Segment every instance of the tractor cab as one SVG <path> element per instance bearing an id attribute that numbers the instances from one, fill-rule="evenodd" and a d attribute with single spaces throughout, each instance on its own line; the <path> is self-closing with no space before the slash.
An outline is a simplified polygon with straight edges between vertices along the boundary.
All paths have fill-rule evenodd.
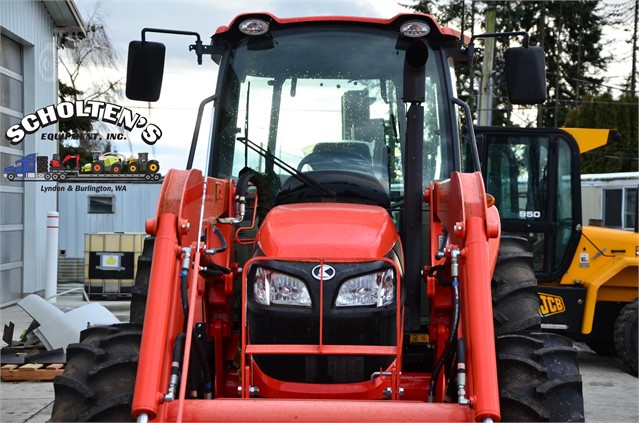
<path id="1" fill-rule="evenodd" d="M 412 275 L 404 281 L 403 227 L 407 131 L 403 76 L 406 51 L 412 40 L 399 30 L 409 19 L 341 25 L 339 21 L 306 22 L 303 26 L 262 15 L 242 17 L 212 36 L 213 50 L 218 49 L 220 68 L 209 174 L 219 178 L 238 178 L 238 189 L 243 185 L 241 173 L 248 168 L 265 181 L 257 184 L 258 197 L 272 199 L 259 226 L 246 270 L 247 312 L 249 348 L 261 348 L 254 356 L 255 380 L 265 396 L 298 396 L 297 392 L 316 389 L 310 383 L 353 383 L 334 399 L 350 395 L 357 391 L 370 398 L 383 398 L 379 387 L 386 383 L 373 375 L 397 367 L 404 336 L 398 328 L 403 320 L 406 292 L 419 292 L 418 280 Z M 452 89 L 445 75 L 449 72 L 445 49 L 455 47 L 458 38 L 442 33 L 428 17 L 428 24 L 419 42 L 427 59 L 424 71 L 423 126 L 423 167 L 408 172 L 423 181 L 416 189 L 421 193 L 429 181 L 445 179 L 455 167 L 454 148 L 449 141 L 457 130 L 451 103 L 445 101 Z M 410 300 L 409 305 L 413 331 L 426 330 L 419 322 L 419 302 Z M 321 354 L 298 345 L 324 345 L 332 347 L 332 354 Z M 243 32 L 243 27 L 265 27 L 263 35 Z M 281 354 L 273 355 L 274 345 L 289 346 Z M 419 249 L 409 248 L 406 254 L 419 255 Z M 277 381 L 290 382 L 290 387 L 281 386 Z"/>
<path id="2" fill-rule="evenodd" d="M 245 35 L 238 27 L 251 24 L 251 17 L 243 18 L 213 36 L 213 48 L 225 46 L 220 56 L 221 71 L 214 129 L 211 173 L 219 177 L 237 177 L 241 169 L 248 167 L 267 176 L 276 204 L 324 201 L 369 204 L 388 208 L 401 202 L 403 194 L 403 154 L 405 146 L 405 104 L 402 99 L 402 73 L 405 51 L 410 39 L 400 33 L 402 18 L 390 25 L 371 23 L 344 26 L 331 22 L 308 23 L 302 26 L 255 15 L 252 21 L 268 24 L 268 31 L 260 35 Z M 444 100 L 451 88 L 445 79 L 448 65 L 443 53 L 446 46 L 454 45 L 456 38 L 443 36 L 431 21 L 435 42 L 426 42 L 431 59 L 427 62 L 425 110 L 425 180 L 444 179 L 453 167 L 452 147 L 445 140 L 451 137 L 454 130 L 450 115 L 450 105 Z"/>

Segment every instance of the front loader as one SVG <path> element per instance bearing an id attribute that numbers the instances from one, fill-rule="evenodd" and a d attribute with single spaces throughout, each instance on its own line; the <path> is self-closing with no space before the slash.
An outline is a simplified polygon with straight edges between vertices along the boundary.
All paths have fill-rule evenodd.
<path id="1" fill-rule="evenodd" d="M 159 98 L 165 47 L 145 38 L 157 32 L 197 37 L 191 48 L 199 58 L 210 57 L 219 65 L 217 92 L 202 103 L 215 102 L 204 173 L 193 168 L 195 137 L 186 170 L 170 170 L 165 177 L 155 218 L 146 222 L 148 238 L 138 268 L 129 324 L 84 330 L 80 343 L 69 346 L 65 374 L 56 379 L 52 421 L 485 421 L 583 421 L 581 383 L 575 351 L 567 338 L 541 332 L 532 257 L 524 238 L 503 237 L 494 198 L 485 192 L 468 105 L 454 97 L 453 67 L 469 62 L 472 51 L 456 31 L 440 27 L 429 15 L 407 14 L 388 19 L 317 17 L 282 19 L 263 13 L 240 15 L 229 25 L 220 27 L 206 46 L 195 32 L 144 28 L 141 40 L 130 43 L 126 95 L 133 100 L 153 101 Z M 543 50 L 529 45 L 527 35 L 518 33 L 525 46 L 506 51 L 511 103 L 533 104 L 545 98 Z M 460 133 L 471 134 L 470 150 L 460 148 Z M 465 162 L 473 163 L 472 172 L 461 172 Z"/>

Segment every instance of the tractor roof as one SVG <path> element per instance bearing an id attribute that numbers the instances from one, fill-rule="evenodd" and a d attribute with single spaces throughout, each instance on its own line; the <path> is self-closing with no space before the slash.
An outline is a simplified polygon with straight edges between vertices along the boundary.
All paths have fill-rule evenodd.
<path id="1" fill-rule="evenodd" d="M 442 41 L 452 41 L 460 39 L 460 32 L 456 30 L 446 27 L 441 27 L 432 16 L 425 14 L 398 14 L 390 19 L 350 16 L 314 16 L 290 18 L 279 18 L 267 12 L 260 13 L 249 13 L 236 16 L 229 26 L 220 26 L 217 30 L 213 38 L 222 38 L 243 36 L 238 29 L 240 23 L 250 18 L 254 18 L 261 19 L 268 22 L 271 29 L 287 27 L 307 27 L 318 24 L 353 25 L 359 25 L 373 27 L 395 28 L 398 32 L 402 23 L 412 20 L 419 20 L 426 21 L 431 30 L 427 38 Z"/>

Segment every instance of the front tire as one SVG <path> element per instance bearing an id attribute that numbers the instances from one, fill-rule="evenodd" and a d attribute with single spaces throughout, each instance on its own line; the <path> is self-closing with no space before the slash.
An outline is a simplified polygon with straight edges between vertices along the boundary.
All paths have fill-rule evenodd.
<path id="1" fill-rule="evenodd" d="M 98 161 L 94 163 L 93 164 L 91 170 L 93 174 L 100 174 L 104 173 L 105 169 L 104 163 L 102 161 Z"/>
<path id="2" fill-rule="evenodd" d="M 638 375 L 638 300 L 636 299 L 624 306 L 615 322 L 614 339 L 614 343 L 617 354 L 622 361 L 625 370 L 634 375 Z"/>
<path id="3" fill-rule="evenodd" d="M 62 421 L 133 421 L 131 410 L 137 370 L 142 330 L 141 325 L 127 324 L 119 324 L 105 327 L 94 327 L 84 330 L 81 334 L 81 342 L 69 345 L 67 349 L 67 361 L 64 374 L 54 380 L 55 397 L 51 419 L 55 422 Z"/>

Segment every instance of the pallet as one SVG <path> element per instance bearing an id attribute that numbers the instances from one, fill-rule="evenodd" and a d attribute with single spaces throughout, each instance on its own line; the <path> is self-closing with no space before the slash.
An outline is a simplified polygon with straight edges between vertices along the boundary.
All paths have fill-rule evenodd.
<path id="1" fill-rule="evenodd" d="M 51 364 L 47 365 L 41 364 L 29 363 L 20 366 L 16 364 L 5 364 L 0 368 L 1 380 L 6 382 L 29 381 L 53 381 L 55 377 L 63 374 L 64 368 L 63 370 L 64 364 Z"/>

